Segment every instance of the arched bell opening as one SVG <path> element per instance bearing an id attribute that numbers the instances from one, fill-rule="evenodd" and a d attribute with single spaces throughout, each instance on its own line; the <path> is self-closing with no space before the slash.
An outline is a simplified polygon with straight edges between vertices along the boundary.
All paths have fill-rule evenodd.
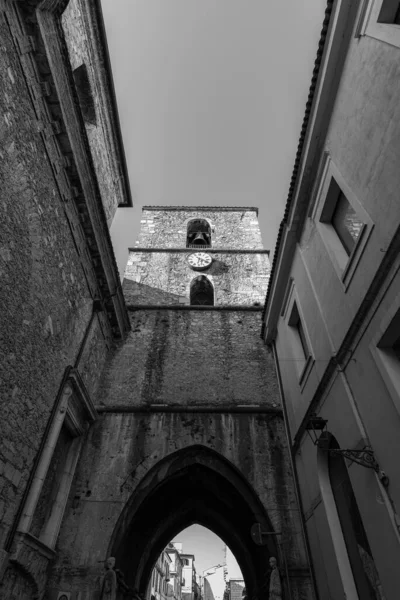
<path id="1" fill-rule="evenodd" d="M 187 227 L 187 231 L 186 248 L 207 248 L 211 247 L 211 227 L 209 223 L 204 219 L 193 219 L 188 222 Z"/>
<path id="2" fill-rule="evenodd" d="M 214 289 L 212 284 L 210 280 L 204 275 L 200 275 L 192 280 L 190 287 L 190 305 L 205 305 L 214 306 Z"/>
<path id="3" fill-rule="evenodd" d="M 259 546 L 254 543 L 251 534 L 251 527 L 258 522 L 265 531 L 272 531 L 272 527 L 262 505 L 255 492 L 233 465 L 217 453 L 202 446 L 193 446 L 177 452 L 164 459 L 151 469 L 135 490 L 120 516 L 109 546 L 109 555 L 115 556 L 117 565 L 124 573 L 126 582 L 141 594 L 145 595 L 153 567 L 163 549 L 181 530 L 195 523 L 202 525 L 212 531 L 224 541 L 234 554 L 243 574 L 248 596 L 255 599 L 268 596 L 268 563 L 270 556 L 278 556 L 275 535 L 266 536 L 266 545 Z"/>

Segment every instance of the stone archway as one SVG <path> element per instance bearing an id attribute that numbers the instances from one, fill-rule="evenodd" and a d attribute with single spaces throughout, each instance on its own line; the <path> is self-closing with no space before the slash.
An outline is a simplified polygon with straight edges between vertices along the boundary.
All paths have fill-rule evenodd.
<path id="1" fill-rule="evenodd" d="M 251 538 L 250 529 L 255 522 L 259 522 L 265 530 L 272 531 L 272 526 L 264 509 L 255 492 L 237 469 L 218 453 L 203 446 L 196 445 L 176 452 L 163 459 L 149 471 L 136 488 L 121 514 L 111 538 L 108 554 L 116 557 L 118 567 L 124 572 L 127 583 L 141 593 L 145 593 L 154 563 L 162 550 L 179 531 L 194 523 L 202 524 L 221 537 L 234 553 L 243 573 L 249 597 L 253 599 L 267 597 L 268 581 L 268 560 L 271 555 L 277 555 L 274 536 L 269 536 L 265 546 L 257 546 Z"/>

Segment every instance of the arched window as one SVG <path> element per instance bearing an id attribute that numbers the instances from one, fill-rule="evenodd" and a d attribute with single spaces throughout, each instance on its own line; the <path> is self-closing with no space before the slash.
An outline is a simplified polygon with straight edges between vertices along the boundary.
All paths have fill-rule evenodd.
<path id="1" fill-rule="evenodd" d="M 329 453 L 328 449 L 338 449 L 339 445 L 334 437 L 330 434 L 326 434 L 325 447 L 319 449 L 319 466 L 325 474 L 320 475 L 321 490 L 330 526 L 338 562 L 341 567 L 343 583 L 345 588 L 355 584 L 359 598 L 366 600 L 383 600 L 384 596 L 375 564 L 353 490 L 348 471 L 343 456 Z M 346 562 L 351 570 L 353 582 L 350 581 L 350 572 L 346 575 Z M 339 534 L 344 542 L 344 547 L 340 547 L 343 543 L 339 538 Z M 340 531 L 336 527 L 340 524 Z M 336 519 L 340 523 L 335 523 Z M 347 556 L 343 556 L 345 552 Z"/>
<path id="2" fill-rule="evenodd" d="M 207 247 L 211 247 L 211 229 L 210 225 L 206 220 L 202 219 L 194 219 L 189 221 L 187 225 L 187 236 L 186 247 L 191 248 L 195 248 L 199 247 L 203 248 Z"/>
<path id="3" fill-rule="evenodd" d="M 205 275 L 201 275 L 192 280 L 190 291 L 190 305 L 214 305 L 214 296 L 213 285 Z"/>

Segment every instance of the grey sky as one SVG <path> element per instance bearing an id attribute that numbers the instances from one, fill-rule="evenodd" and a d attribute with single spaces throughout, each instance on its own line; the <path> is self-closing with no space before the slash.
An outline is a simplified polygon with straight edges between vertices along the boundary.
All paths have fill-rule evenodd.
<path id="1" fill-rule="evenodd" d="M 204 570 L 219 564 L 224 564 L 225 560 L 225 555 L 224 551 L 225 545 L 221 539 L 209 530 L 197 524 L 195 524 L 185 529 L 176 536 L 173 541 L 183 543 L 182 549 L 184 553 L 191 553 L 195 555 L 195 566 L 197 574 L 202 575 Z"/>
<path id="2" fill-rule="evenodd" d="M 102 0 L 131 186 L 136 203 L 136 211 L 123 210 L 111 228 L 118 255 L 137 239 L 138 208 L 144 204 L 179 205 L 259 205 L 264 246 L 272 250 L 287 194 L 321 27 L 326 4 L 325 0 L 154 0 Z"/>

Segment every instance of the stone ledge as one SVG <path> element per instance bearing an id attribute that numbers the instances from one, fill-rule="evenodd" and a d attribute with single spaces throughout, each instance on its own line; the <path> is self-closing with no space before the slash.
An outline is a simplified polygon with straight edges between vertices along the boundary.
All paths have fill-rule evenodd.
<path id="1" fill-rule="evenodd" d="M 167 305 L 163 304 L 157 305 L 152 304 L 134 305 L 130 304 L 126 306 L 128 312 L 132 312 L 140 310 L 181 310 L 204 311 L 215 311 L 219 312 L 228 311 L 234 311 L 262 312 L 263 308 L 262 306 L 234 305 L 213 306 L 189 305 L 177 304 L 179 305 Z"/>
<path id="2" fill-rule="evenodd" d="M 256 212 L 258 216 L 258 207 L 242 207 L 220 206 L 156 206 L 146 205 L 142 207 L 142 211 L 168 211 L 191 212 L 205 211 L 207 212 L 211 211 L 220 212 Z"/>
<path id="3" fill-rule="evenodd" d="M 205 413 L 232 414 L 239 414 L 243 413 L 252 414 L 269 414 L 275 416 L 283 417 L 282 409 L 278 407 L 268 406 L 242 405 L 222 405 L 218 406 L 212 405 L 179 405 L 157 404 L 144 405 L 128 406 L 130 405 L 97 406 L 96 409 L 99 414 L 112 413 L 121 413 L 125 414 L 134 413 Z"/>
<path id="4" fill-rule="evenodd" d="M 200 248 L 158 248 L 136 247 L 129 247 L 128 250 L 130 252 L 144 252 L 148 253 L 152 252 L 159 253 L 192 253 L 202 251 L 208 253 L 233 254 L 270 254 L 270 250 L 262 249 L 238 249 L 216 248 L 208 248 L 206 247 L 201 250 Z"/>

